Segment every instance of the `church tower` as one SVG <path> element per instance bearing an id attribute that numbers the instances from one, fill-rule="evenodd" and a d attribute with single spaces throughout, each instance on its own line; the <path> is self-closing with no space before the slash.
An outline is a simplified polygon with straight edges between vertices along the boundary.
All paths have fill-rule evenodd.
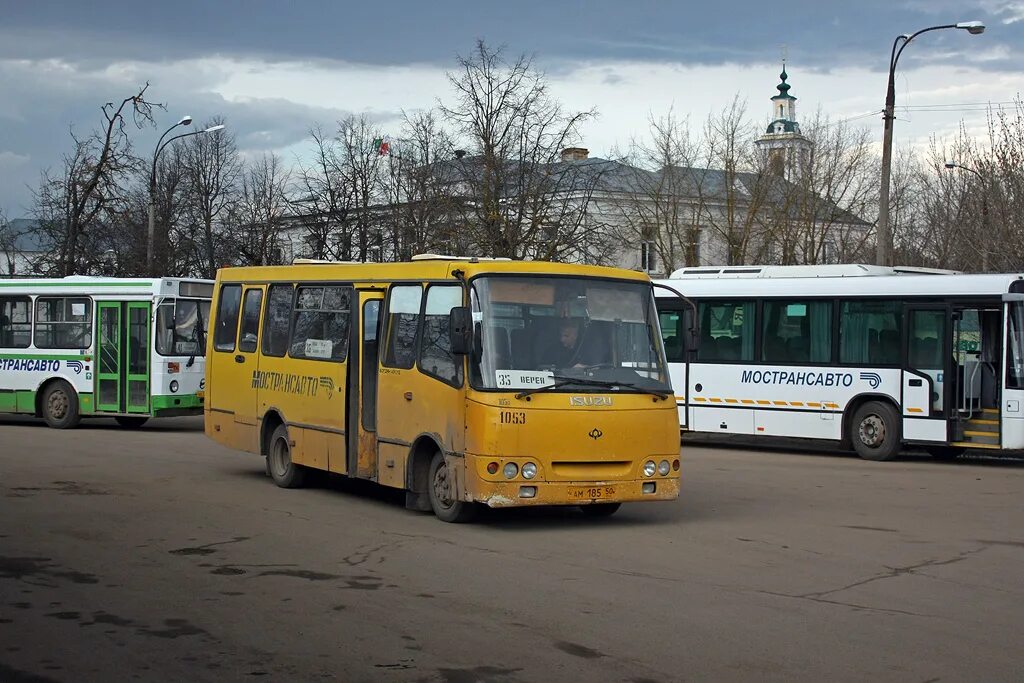
<path id="1" fill-rule="evenodd" d="M 796 97 L 789 94 L 790 86 L 787 82 L 788 75 L 784 64 L 780 75 L 781 83 L 777 86 L 778 94 L 772 97 L 772 121 L 768 125 L 766 133 L 756 140 L 757 145 L 767 157 L 769 169 L 788 180 L 796 181 L 807 169 L 813 144 L 810 140 L 801 134 L 796 115 Z"/>

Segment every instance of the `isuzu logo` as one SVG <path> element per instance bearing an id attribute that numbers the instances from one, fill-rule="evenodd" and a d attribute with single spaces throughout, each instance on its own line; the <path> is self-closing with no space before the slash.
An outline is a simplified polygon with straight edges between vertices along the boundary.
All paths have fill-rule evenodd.
<path id="1" fill-rule="evenodd" d="M 569 398 L 570 406 L 612 406 L 612 398 L 605 396 L 570 396 Z"/>

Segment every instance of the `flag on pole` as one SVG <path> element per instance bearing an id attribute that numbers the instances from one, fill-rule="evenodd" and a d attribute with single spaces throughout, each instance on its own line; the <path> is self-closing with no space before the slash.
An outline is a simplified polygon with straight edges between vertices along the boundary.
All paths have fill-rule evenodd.
<path id="1" fill-rule="evenodd" d="M 390 143 L 387 137 L 378 137 L 373 139 L 372 148 L 373 150 L 377 151 L 379 156 L 384 156 L 390 154 Z"/>

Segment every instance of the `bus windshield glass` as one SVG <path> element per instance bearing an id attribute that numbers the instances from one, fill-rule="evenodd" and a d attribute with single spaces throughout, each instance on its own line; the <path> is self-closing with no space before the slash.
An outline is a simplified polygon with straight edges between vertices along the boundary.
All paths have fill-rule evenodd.
<path id="1" fill-rule="evenodd" d="M 471 294 L 474 340 L 470 369 L 473 386 L 484 389 L 515 390 L 564 387 L 568 391 L 642 391 L 671 392 L 651 286 L 647 283 L 572 277 L 540 276 L 497 277 L 486 276 L 473 279 Z"/>
<path id="2" fill-rule="evenodd" d="M 211 301 L 207 300 L 183 299 L 165 299 L 157 309 L 156 351 L 163 356 L 205 356 L 205 336 L 209 322 Z"/>

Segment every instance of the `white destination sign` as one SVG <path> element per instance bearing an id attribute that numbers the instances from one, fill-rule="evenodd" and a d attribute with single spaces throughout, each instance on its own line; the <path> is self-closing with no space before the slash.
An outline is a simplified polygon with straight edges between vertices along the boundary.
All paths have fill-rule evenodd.
<path id="1" fill-rule="evenodd" d="M 554 380 L 551 372 L 547 371 L 533 371 L 502 369 L 496 371 L 496 386 L 499 388 L 520 388 L 543 387 L 553 384 Z"/>
<path id="2" fill-rule="evenodd" d="M 333 346 L 333 342 L 329 340 L 307 339 L 304 347 L 305 356 L 309 358 L 331 358 Z"/>

